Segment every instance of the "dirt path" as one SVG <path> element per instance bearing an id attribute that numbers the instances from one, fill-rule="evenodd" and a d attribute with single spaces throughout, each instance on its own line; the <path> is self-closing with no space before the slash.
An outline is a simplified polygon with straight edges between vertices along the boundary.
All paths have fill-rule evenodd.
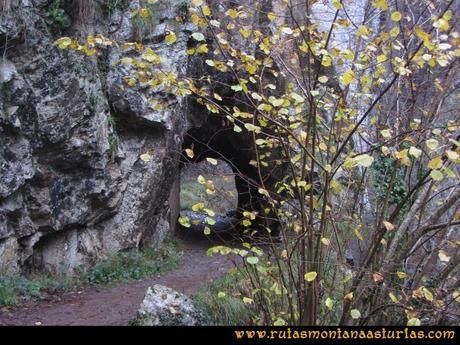
<path id="1" fill-rule="evenodd" d="M 209 246 L 209 242 L 188 241 L 183 244 L 184 253 L 182 263 L 177 269 L 164 273 L 159 276 L 147 278 L 143 280 L 106 287 L 87 287 L 77 291 L 67 292 L 53 296 L 51 300 L 39 303 L 29 304 L 13 308 L 0 308 L 0 325 L 35 325 L 38 321 L 43 325 L 125 325 L 134 317 L 139 306 L 143 299 L 147 287 L 153 284 L 161 284 L 189 295 L 205 284 L 211 278 L 223 274 L 232 264 L 229 258 L 218 255 L 211 257 L 206 256 L 206 250 Z"/>

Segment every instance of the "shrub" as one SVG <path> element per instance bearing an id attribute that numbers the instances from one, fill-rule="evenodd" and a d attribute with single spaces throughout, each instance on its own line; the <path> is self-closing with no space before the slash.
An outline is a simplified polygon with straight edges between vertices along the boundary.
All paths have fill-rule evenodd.
<path id="1" fill-rule="evenodd" d="M 211 281 L 205 286 L 197 291 L 192 297 L 196 307 L 206 315 L 206 321 L 211 325 L 239 325 L 243 324 L 247 325 L 252 324 L 255 316 L 255 310 L 241 300 L 239 288 L 241 285 L 242 276 L 233 269 L 224 275 Z M 225 290 L 225 296 L 222 294 Z"/>

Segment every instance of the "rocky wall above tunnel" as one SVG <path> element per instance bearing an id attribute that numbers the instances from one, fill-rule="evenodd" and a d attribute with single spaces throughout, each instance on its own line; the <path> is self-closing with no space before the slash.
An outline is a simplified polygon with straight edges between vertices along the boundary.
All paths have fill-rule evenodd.
<path id="1" fill-rule="evenodd" d="M 53 31 L 45 14 L 52 1 L 21 1 L 14 7 L 0 13 L 0 48 L 5 54 L 0 60 L 0 272 L 40 269 L 70 273 L 78 266 L 87 266 L 109 253 L 139 247 L 160 244 L 170 227 L 170 207 L 171 187 L 178 175 L 178 164 L 187 112 L 185 101 L 170 95 L 156 94 L 141 87 L 122 89 L 123 77 L 129 74 L 129 69 L 116 63 L 120 57 L 118 49 L 109 49 L 98 57 L 85 58 L 76 53 L 60 51 L 52 43 L 61 35 L 85 37 L 88 33 L 112 33 L 112 37 L 120 42 L 136 40 L 140 34 L 130 18 L 130 12 L 139 7 L 139 1 L 131 1 L 128 7 L 115 9 L 110 15 L 106 13 L 84 28 L 70 17 L 71 25 L 58 33 Z M 177 43 L 172 47 L 157 38 L 162 37 L 168 25 L 175 25 L 176 7 L 171 5 L 161 9 L 161 16 L 146 36 L 142 37 L 144 44 L 170 60 L 170 69 L 175 72 L 183 72 L 187 66 L 186 43 L 190 33 L 185 24 L 177 30 Z M 147 100 L 152 97 L 162 98 L 169 103 L 166 110 L 154 111 Z M 144 152 L 152 152 L 152 159 L 147 162 L 138 158 Z"/>

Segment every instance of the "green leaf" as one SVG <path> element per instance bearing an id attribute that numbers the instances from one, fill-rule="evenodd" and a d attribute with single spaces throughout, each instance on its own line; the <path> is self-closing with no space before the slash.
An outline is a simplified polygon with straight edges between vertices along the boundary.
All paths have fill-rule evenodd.
<path id="1" fill-rule="evenodd" d="M 374 159 L 372 156 L 365 154 L 357 156 L 354 159 L 358 166 L 359 165 L 364 167 L 368 167 L 371 166 L 374 160 Z"/>
<path id="2" fill-rule="evenodd" d="M 240 133 L 242 131 L 241 127 L 237 126 L 239 125 L 234 125 L 233 130 L 238 133 Z"/>
<path id="3" fill-rule="evenodd" d="M 426 145 L 429 149 L 433 151 L 437 148 L 439 144 L 437 140 L 435 139 L 430 139 L 426 141 Z"/>
<path id="4" fill-rule="evenodd" d="M 356 309 L 352 309 L 350 312 L 351 317 L 354 319 L 358 319 L 362 316 L 361 315 L 360 311 Z"/>
<path id="5" fill-rule="evenodd" d="M 249 257 L 246 258 L 248 259 L 246 259 L 248 263 L 252 265 L 256 265 L 259 261 L 259 259 L 257 257 L 253 256 Z"/>
<path id="6" fill-rule="evenodd" d="M 253 299 L 247 297 L 243 297 L 243 303 L 248 304 L 249 304 L 253 303 Z"/>
<path id="7" fill-rule="evenodd" d="M 205 219 L 206 223 L 212 226 L 213 225 L 215 225 L 216 221 L 212 218 L 210 217 L 206 217 Z"/>
<path id="8" fill-rule="evenodd" d="M 180 225 L 182 225 L 184 227 L 189 228 L 191 225 L 188 217 L 182 216 L 184 217 L 179 217 L 178 221 Z"/>
<path id="9" fill-rule="evenodd" d="M 420 158 L 420 157 L 422 154 L 422 150 L 419 149 L 413 146 L 411 148 L 410 146 L 409 153 L 410 155 L 416 158 Z"/>
<path id="10" fill-rule="evenodd" d="M 273 325 L 276 326 L 284 326 L 286 325 L 286 321 L 284 319 L 280 318 L 278 318 L 274 323 Z"/>
<path id="11" fill-rule="evenodd" d="M 326 297 L 325 303 L 326 307 L 330 310 L 334 309 L 333 308 L 334 301 L 329 297 L 327 299 Z"/>
<path id="12" fill-rule="evenodd" d="M 200 32 L 196 32 L 192 34 L 192 37 L 197 41 L 203 41 L 205 40 L 205 36 L 201 33 Z"/>
<path id="13" fill-rule="evenodd" d="M 443 173 L 441 171 L 437 170 L 432 170 L 430 173 L 430 177 L 435 181 L 441 181 L 444 177 Z"/>
<path id="14" fill-rule="evenodd" d="M 385 129 L 380 132 L 383 138 L 387 139 L 391 137 L 392 133 L 391 135 L 391 130 L 389 129 Z"/>
<path id="15" fill-rule="evenodd" d="M 421 325 L 421 321 L 417 318 L 412 318 L 408 320 L 407 325 L 408 326 L 419 326 Z"/>
<path id="16" fill-rule="evenodd" d="M 252 132 L 252 131 L 256 133 L 259 133 L 260 131 L 260 127 L 254 125 L 250 123 L 245 123 L 245 125 L 244 125 L 247 130 Z"/>

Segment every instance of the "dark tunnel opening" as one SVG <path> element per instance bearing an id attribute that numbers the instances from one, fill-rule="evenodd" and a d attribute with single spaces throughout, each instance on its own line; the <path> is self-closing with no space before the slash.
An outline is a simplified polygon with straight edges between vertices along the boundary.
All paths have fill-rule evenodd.
<path id="1" fill-rule="evenodd" d="M 258 170 L 254 164 L 254 152 L 252 142 L 244 139 L 230 127 L 215 128 L 205 126 L 200 128 L 189 130 L 184 139 L 181 161 L 181 208 L 184 207 L 179 218 L 179 228 L 187 232 L 208 235 L 216 235 L 220 238 L 231 238 L 240 237 L 259 228 L 267 228 L 264 213 L 267 200 L 259 193 L 260 179 Z M 211 178 L 200 173 L 200 170 L 206 174 L 217 176 L 220 181 L 224 176 L 227 180 L 231 178 L 232 186 L 228 183 L 224 183 L 229 190 L 215 191 L 227 196 L 234 194 L 233 202 L 223 207 L 213 205 L 217 212 L 213 209 L 211 215 L 206 213 L 207 205 L 200 205 L 193 210 L 185 212 L 185 208 L 190 208 L 200 202 L 199 193 L 193 185 L 199 186 L 198 176 L 202 175 L 201 182 L 203 188 L 209 181 L 216 182 Z M 245 221 L 245 216 L 249 213 L 258 214 L 257 220 L 252 216 L 250 228 Z M 216 223 L 211 224 L 206 223 L 206 217 L 213 218 Z M 194 205 L 190 203 L 188 199 L 194 199 Z M 227 201 L 219 200 L 221 204 Z M 184 224 L 189 225 L 184 228 Z"/>

